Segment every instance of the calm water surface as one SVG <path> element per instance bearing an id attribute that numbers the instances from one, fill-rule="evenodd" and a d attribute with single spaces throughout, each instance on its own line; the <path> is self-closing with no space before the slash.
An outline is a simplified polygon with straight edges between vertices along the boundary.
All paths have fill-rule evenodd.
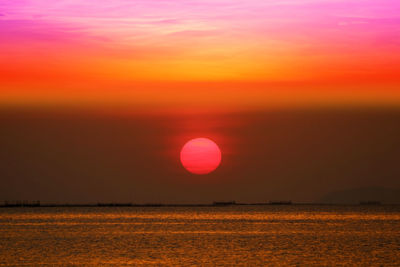
<path id="1" fill-rule="evenodd" d="M 293 205 L 291 206 L 244 206 L 222 207 L 173 207 L 147 208 L 129 207 L 125 208 L 105 207 L 80 208 L 0 208 L 0 265 L 159 265 L 245 265 L 249 266 L 266 265 L 373 265 L 400 266 L 400 206 L 303 206 Z"/>

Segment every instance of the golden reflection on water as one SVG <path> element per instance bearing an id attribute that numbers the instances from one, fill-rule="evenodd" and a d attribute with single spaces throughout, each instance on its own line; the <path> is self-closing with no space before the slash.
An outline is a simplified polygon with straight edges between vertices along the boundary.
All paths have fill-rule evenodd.
<path id="1" fill-rule="evenodd" d="M 400 207 L 392 206 L 296 206 L 287 206 L 181 207 L 141 208 L 136 207 L 118 208 L 0 208 L 0 265 L 103 265 L 264 265 L 400 265 Z"/>

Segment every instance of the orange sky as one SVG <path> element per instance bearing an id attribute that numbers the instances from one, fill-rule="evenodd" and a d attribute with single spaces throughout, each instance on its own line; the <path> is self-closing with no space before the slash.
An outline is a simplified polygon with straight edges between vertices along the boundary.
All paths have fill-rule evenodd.
<path id="1" fill-rule="evenodd" d="M 278 1 L 267 3 L 260 1 L 188 1 L 176 4 L 156 1 L 136 2 L 117 1 L 92 5 L 79 0 L 54 2 L 45 0 L 28 1 L 6 1 L 0 5 L 0 105 L 56 105 L 60 105 L 152 107 L 246 108 L 265 108 L 278 106 L 337 105 L 400 105 L 400 59 L 398 2 L 386 0 L 382 4 L 370 0 L 360 1 L 329 0 L 322 4 L 317 1 Z"/>

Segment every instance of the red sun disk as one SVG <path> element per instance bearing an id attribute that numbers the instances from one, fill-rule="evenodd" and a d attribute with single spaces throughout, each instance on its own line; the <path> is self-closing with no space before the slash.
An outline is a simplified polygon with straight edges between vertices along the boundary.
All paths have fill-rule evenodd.
<path id="1" fill-rule="evenodd" d="M 215 170 L 219 165 L 221 161 L 221 152 L 219 148 L 216 143 L 211 140 L 207 138 L 197 138 L 189 141 L 184 145 L 181 151 L 180 156 L 181 162 L 184 167 L 190 172 L 196 174 L 207 174 Z"/>

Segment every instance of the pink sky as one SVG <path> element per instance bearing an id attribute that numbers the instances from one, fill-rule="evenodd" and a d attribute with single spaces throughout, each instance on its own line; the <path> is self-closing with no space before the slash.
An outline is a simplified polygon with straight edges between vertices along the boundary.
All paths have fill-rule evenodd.
<path id="1" fill-rule="evenodd" d="M 126 102 L 131 105 L 139 104 L 166 105 L 192 103 L 203 104 L 225 102 L 235 106 L 242 104 L 267 106 L 277 102 L 293 103 L 299 101 L 310 102 L 392 102 L 400 104 L 399 84 L 400 77 L 400 2 L 392 0 L 378 1 L 337 1 L 333 0 L 323 1 L 248 1 L 243 0 L 185 1 L 84 1 L 80 0 L 64 1 L 5 1 L 0 2 L 0 81 L 3 85 L 1 90 L 0 103 L 56 103 L 64 101 L 78 103 Z"/>

